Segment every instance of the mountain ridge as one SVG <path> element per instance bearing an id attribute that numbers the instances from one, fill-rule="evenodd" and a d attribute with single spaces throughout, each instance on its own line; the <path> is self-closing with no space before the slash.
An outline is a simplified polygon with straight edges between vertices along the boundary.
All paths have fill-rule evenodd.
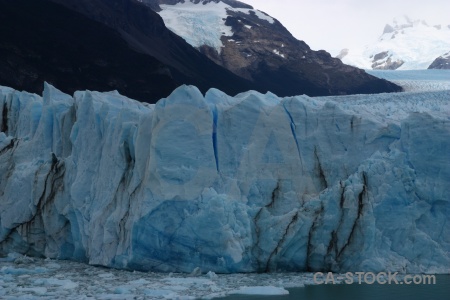
<path id="1" fill-rule="evenodd" d="M 185 39 L 189 43 L 215 62 L 242 77 L 254 82 L 262 83 L 266 90 L 282 96 L 305 94 L 312 96 L 337 94 L 368 93 L 376 92 L 384 89 L 394 91 L 401 90 L 385 82 L 378 82 L 361 70 L 342 64 L 340 60 L 333 58 L 326 51 L 314 51 L 303 41 L 297 40 L 279 21 L 265 13 L 253 8 L 237 8 L 227 5 L 227 1 L 193 1 L 175 0 L 171 1 L 159 0 L 146 0 L 146 2 L 161 8 L 158 12 L 162 17 L 168 28 Z"/>
<path id="2" fill-rule="evenodd" d="M 429 25 L 426 21 L 418 19 L 412 19 L 407 16 L 401 16 L 393 19 L 392 23 L 385 25 L 382 35 L 374 42 L 360 49 L 345 49 L 337 56 L 345 63 L 366 69 L 407 70 L 415 70 L 433 68 L 439 64 L 432 64 L 437 59 L 442 56 L 450 50 L 450 25 L 446 26 L 440 25 Z"/>
<path id="3" fill-rule="evenodd" d="M 133 49 L 156 58 L 168 66 L 180 84 L 191 84 L 195 85 L 204 92 L 213 87 L 220 88 L 226 90 L 232 95 L 249 89 L 256 89 L 255 85 L 233 74 L 227 70 L 218 66 L 202 55 L 196 52 L 182 39 L 166 28 L 162 19 L 151 9 L 134 0 L 50 0 L 80 13 L 117 31 Z"/>
<path id="4" fill-rule="evenodd" d="M 233 95 L 250 90 L 255 90 L 264 93 L 270 91 L 281 96 L 307 94 L 312 96 L 365 93 L 396 92 L 402 89 L 387 81 L 370 76 L 363 71 L 343 65 L 340 61 L 332 58 L 325 52 L 311 52 L 305 42 L 292 40 L 294 47 L 305 50 L 292 55 L 280 49 L 294 37 L 281 24 L 266 14 L 250 8 L 241 2 L 229 1 L 211 1 L 196 4 L 202 7 L 233 4 L 234 16 L 228 16 L 223 25 L 234 29 L 257 58 L 240 71 L 240 64 L 247 59 L 246 50 L 241 51 L 239 43 L 225 41 L 233 47 L 226 47 L 227 59 L 222 62 L 214 57 L 211 46 L 199 51 L 166 27 L 162 18 L 149 6 L 153 0 L 149 0 L 145 3 L 133 0 L 0 0 L 2 16 L 14 30 L 3 27 L 5 38 L 0 43 L 3 58 L 0 62 L 0 84 L 37 93 L 41 93 L 44 80 L 57 85 L 65 92 L 72 93 L 76 90 L 116 90 L 125 95 L 147 102 L 153 103 L 166 96 L 176 87 L 182 84 L 191 84 L 196 86 L 204 93 L 211 88 L 217 88 Z M 265 39 L 261 45 L 252 45 L 250 26 L 257 33 L 256 27 L 265 27 L 283 30 L 284 35 Z M 72 45 L 86 49 L 80 52 Z M 299 55 L 304 52 L 304 63 Z M 66 35 L 63 31 L 74 32 Z M 264 34 L 264 28 L 258 34 Z M 65 17 L 69 22 L 62 22 Z M 36 36 L 35 31 L 41 32 Z"/>
<path id="5" fill-rule="evenodd" d="M 429 67 L 428 69 L 450 69 L 450 52 L 449 52 L 437 58 L 433 62 Z"/>
<path id="6" fill-rule="evenodd" d="M 76 9 L 71 9 L 55 1 L 39 0 L 20 0 L 14 1 L 0 0 L 0 15 L 7 26 L 0 28 L 3 38 L 0 42 L 1 59 L 0 64 L 0 84 L 32 92 L 41 93 L 45 80 L 59 86 L 64 92 L 71 93 L 77 90 L 87 89 L 104 91 L 117 90 L 123 94 L 145 102 L 153 103 L 167 96 L 180 84 L 194 84 L 204 92 L 213 87 L 220 87 L 231 94 L 235 94 L 255 88 L 252 83 L 215 64 L 195 50 L 182 39 L 166 29 L 160 17 L 151 10 L 142 10 L 143 5 L 136 2 L 124 1 L 64 1 L 65 5 L 76 4 L 80 10 L 103 12 L 103 23 L 87 17 Z M 144 47 L 137 42 L 133 42 L 133 36 L 127 33 L 125 29 L 133 30 L 134 27 L 145 26 L 156 31 L 153 35 L 155 44 L 164 46 Z M 112 10 L 102 10 L 101 2 L 108 7 L 113 3 L 118 4 Z M 122 19 L 113 17 L 123 12 L 129 12 Z M 118 21 L 116 28 L 110 24 L 111 19 Z M 118 30 L 119 24 L 124 29 Z M 168 54 L 167 48 L 173 49 Z M 130 15 L 139 17 L 132 19 Z M 170 55 L 176 56 L 170 60 Z"/>

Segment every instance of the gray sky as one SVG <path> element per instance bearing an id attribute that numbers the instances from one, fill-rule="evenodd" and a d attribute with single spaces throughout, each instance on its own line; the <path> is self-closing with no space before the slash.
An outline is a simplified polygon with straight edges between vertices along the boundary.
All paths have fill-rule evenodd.
<path id="1" fill-rule="evenodd" d="M 353 48 L 361 47 L 374 41 L 381 35 L 385 24 L 392 23 L 392 18 L 407 14 L 412 19 L 423 19 L 430 25 L 440 24 L 445 25 L 450 25 L 450 0 L 240 0 L 265 12 L 279 20 L 295 37 L 304 41 L 314 50 L 324 49 L 333 53 L 344 48 Z"/>

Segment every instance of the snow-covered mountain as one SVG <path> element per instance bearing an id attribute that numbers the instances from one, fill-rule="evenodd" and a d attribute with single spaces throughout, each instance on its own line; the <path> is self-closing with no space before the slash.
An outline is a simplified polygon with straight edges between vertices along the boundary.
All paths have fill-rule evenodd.
<path id="1" fill-rule="evenodd" d="M 428 69 L 437 58 L 450 51 L 450 25 L 438 25 L 432 26 L 421 20 L 413 20 L 405 16 L 395 18 L 392 25 L 386 25 L 382 34 L 377 41 L 360 49 L 344 49 L 338 57 L 346 64 L 353 65 L 365 69 L 392 69 L 405 70 Z"/>
<path id="2" fill-rule="evenodd" d="M 393 86 L 386 82 L 375 82 L 373 78 L 361 70 L 342 64 L 340 60 L 333 58 L 326 51 L 313 51 L 305 42 L 297 40 L 280 22 L 267 14 L 239 1 L 221 0 L 147 0 L 143 1 L 161 15 L 167 27 L 213 61 L 236 74 L 261 86 L 259 90 L 268 91 L 284 96 L 304 94 L 312 96 L 363 93 L 373 93 L 383 91 L 399 91 L 398 87 Z"/>
<path id="3" fill-rule="evenodd" d="M 46 85 L 43 97 L 0 86 L 0 255 L 15 252 L 36 256 L 84 261 L 96 265 L 130 269 L 190 272 L 198 267 L 204 272 L 233 272 L 331 270 L 338 272 L 351 271 L 400 271 L 412 273 L 435 272 L 450 272 L 450 198 L 450 162 L 447 155 L 450 144 L 450 91 L 311 98 L 306 96 L 279 98 L 273 94 L 249 92 L 232 97 L 213 89 L 204 96 L 193 86 L 183 86 L 155 105 L 139 103 L 115 93 L 78 92 L 72 97 Z"/>
<path id="4" fill-rule="evenodd" d="M 450 69 L 450 51 L 439 57 L 430 65 L 429 69 Z"/>
<path id="5" fill-rule="evenodd" d="M 20 90 L 25 90 L 36 93 L 42 93 L 44 82 L 51 82 L 67 93 L 72 94 L 77 90 L 84 89 L 105 91 L 116 90 L 125 95 L 141 101 L 153 103 L 160 99 L 168 96 L 174 89 L 182 84 L 191 84 L 196 86 L 204 93 L 212 87 L 221 89 L 232 95 L 249 90 L 263 90 L 260 85 L 238 76 L 225 68 L 217 65 L 167 28 L 159 15 L 151 9 L 134 0 L 0 0 L 0 19 L 5 26 L 0 27 L 0 84 Z"/>

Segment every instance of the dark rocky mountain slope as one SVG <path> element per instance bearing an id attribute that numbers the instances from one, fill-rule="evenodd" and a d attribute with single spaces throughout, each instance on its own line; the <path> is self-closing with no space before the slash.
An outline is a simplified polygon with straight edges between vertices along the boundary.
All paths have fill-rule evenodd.
<path id="1" fill-rule="evenodd" d="M 103 91 L 116 90 L 125 95 L 143 101 L 153 103 L 159 99 L 167 96 L 180 84 L 194 84 L 204 91 L 212 87 L 217 87 L 232 95 L 252 88 L 251 83 L 212 62 L 167 29 L 158 15 L 149 9 L 150 18 L 145 17 L 150 24 L 146 24 L 146 29 L 154 29 L 156 35 L 171 41 L 171 48 L 179 56 L 163 61 L 159 55 L 149 55 L 148 51 L 135 51 L 116 29 L 100 23 L 64 6 L 45 0 L 0 0 L 0 17 L 2 24 L 0 31 L 0 85 L 10 86 L 16 89 L 39 93 L 43 91 L 43 82 L 48 81 L 63 91 L 69 93 L 86 89 Z M 159 42 L 155 40 L 156 46 L 145 48 L 164 53 L 168 47 L 157 47 Z M 147 8 L 136 2 L 136 12 L 141 13 Z M 101 11 L 101 7 L 94 4 L 95 0 L 87 7 Z M 117 15 L 123 9 L 117 7 Z"/>
<path id="2" fill-rule="evenodd" d="M 152 56 L 168 66 L 177 84 L 191 84 L 196 86 L 203 92 L 213 87 L 221 90 L 229 94 L 236 94 L 251 89 L 257 89 L 256 85 L 219 66 L 193 48 L 181 38 L 166 28 L 161 17 L 150 8 L 137 0 L 50 0 L 76 11 L 117 31 L 133 50 Z"/>
<path id="3" fill-rule="evenodd" d="M 311 51 L 305 43 L 297 40 L 276 20 L 271 24 L 254 13 L 243 13 L 238 9 L 251 10 L 251 6 L 232 0 L 225 0 L 226 5 L 239 10 L 229 12 L 225 22 L 233 31 L 232 38 L 241 42 L 235 44 L 226 37 L 222 37 L 225 46 L 220 55 L 208 46 L 196 49 L 166 27 L 163 20 L 158 14 L 160 3 L 175 4 L 176 0 L 65 0 L 0 0 L 1 35 L 0 46 L 0 84 L 37 93 L 42 92 L 44 81 L 48 81 L 66 93 L 86 89 L 103 91 L 115 89 L 129 97 L 152 103 L 169 94 L 176 87 L 182 84 L 193 84 L 203 92 L 213 87 L 232 95 L 251 89 L 263 92 L 270 91 L 282 96 L 302 94 L 315 95 L 329 95 L 363 93 L 394 92 L 402 89 L 387 81 L 375 78 L 358 69 L 344 65 L 324 51 Z"/>
<path id="4" fill-rule="evenodd" d="M 48 81 L 69 94 L 77 90 L 87 89 L 103 91 L 115 89 L 130 97 L 151 102 L 168 95 L 177 85 L 168 68 L 155 58 L 130 50 L 127 44 L 114 30 L 58 5 L 45 1 L 19 0 L 10 1 L 6 0 L 0 0 L 0 17 L 2 24 L 0 30 L 0 84 L 23 90 L 40 94 L 43 89 L 43 82 Z"/>
<path id="5" fill-rule="evenodd" d="M 428 69 L 450 69 L 450 52 L 447 53 L 435 59 Z"/>
<path id="6" fill-rule="evenodd" d="M 270 91 L 281 96 L 307 94 L 311 96 L 387 92 L 398 91 L 402 89 L 389 82 L 377 79 L 368 74 L 364 71 L 344 64 L 338 59 L 333 57 L 325 51 L 314 51 L 303 41 L 298 40 L 277 20 L 247 4 L 237 1 L 219 0 L 141 0 L 161 15 L 166 22 L 168 27 L 181 36 L 189 34 L 189 26 L 194 34 L 214 35 L 210 28 L 217 28 L 231 30 L 231 34 L 222 34 L 220 40 L 223 46 L 219 49 L 208 45 L 208 37 L 204 38 L 205 44 L 201 45 L 196 42 L 191 42 L 196 48 L 218 64 L 230 70 L 234 73 L 257 84 L 262 91 Z M 220 24 L 208 24 L 206 20 L 214 20 L 211 14 L 221 14 L 225 16 L 224 23 L 225 27 Z M 192 12 L 196 4 L 207 18 L 202 19 L 202 15 L 197 16 Z M 170 14 L 171 10 L 176 12 L 177 20 Z M 189 41 L 191 36 L 184 36 Z M 210 11 L 206 10 L 209 5 Z"/>

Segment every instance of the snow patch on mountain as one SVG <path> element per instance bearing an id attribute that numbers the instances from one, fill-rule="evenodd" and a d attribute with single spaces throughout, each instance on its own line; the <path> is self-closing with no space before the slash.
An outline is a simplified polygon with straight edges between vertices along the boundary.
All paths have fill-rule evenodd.
<path id="1" fill-rule="evenodd" d="M 386 25 L 383 33 L 377 41 L 360 49 L 351 49 L 344 55 L 340 54 L 340 58 L 344 63 L 365 69 L 387 69 L 410 70 L 427 69 L 434 60 L 450 50 L 450 29 L 446 26 L 430 26 L 425 22 L 421 20 L 412 20 L 405 16 L 395 18 L 392 25 Z"/>
<path id="2" fill-rule="evenodd" d="M 285 58 L 285 55 L 280 52 L 279 50 L 275 49 L 274 48 L 273 53 L 283 58 Z"/>
<path id="3" fill-rule="evenodd" d="M 271 24 L 272 24 L 276 21 L 273 18 L 263 12 L 256 9 L 237 8 L 233 8 L 230 10 L 241 12 L 249 15 L 253 13 L 260 19 L 263 20 L 265 20 Z"/>
<path id="4" fill-rule="evenodd" d="M 241 12 L 247 14 L 254 14 L 261 19 L 274 24 L 274 19 L 260 11 L 254 9 L 242 8 L 235 8 L 221 1 L 217 2 L 199 3 L 195 3 L 188 1 L 177 3 L 173 5 L 164 4 L 160 5 L 162 11 L 158 12 L 163 19 L 167 27 L 176 34 L 180 36 L 188 42 L 192 46 L 197 48 L 205 45 L 214 48 L 219 54 L 223 45 L 221 38 L 223 36 L 233 36 L 232 27 L 224 25 L 229 11 Z"/>
<path id="5" fill-rule="evenodd" d="M 202 4 L 198 5 L 187 1 L 173 5 L 160 5 L 162 11 L 158 12 L 165 22 L 167 28 L 183 38 L 194 47 L 198 47 L 206 45 L 216 49 L 220 53 L 222 45 L 221 36 L 232 36 L 233 34 L 231 27 L 225 25 L 225 20 L 227 16 L 226 9 L 230 6 L 222 2 L 215 3 L 211 2 L 204 5 Z"/>
<path id="6" fill-rule="evenodd" d="M 429 69 L 450 69 L 450 51 L 439 57 L 435 60 L 433 62 L 429 67 Z"/>

